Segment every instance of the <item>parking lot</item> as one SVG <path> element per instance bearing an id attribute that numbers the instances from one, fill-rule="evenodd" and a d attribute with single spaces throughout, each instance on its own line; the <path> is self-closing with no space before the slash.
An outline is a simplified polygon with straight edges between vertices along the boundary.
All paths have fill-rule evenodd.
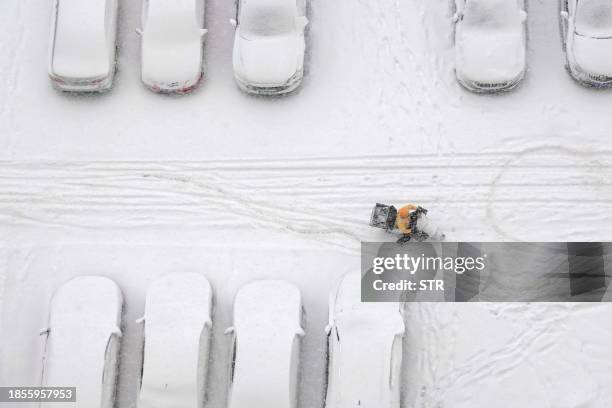
<path id="1" fill-rule="evenodd" d="M 40 367 L 37 332 L 44 322 L 48 297 L 61 282 L 80 273 L 98 273 L 113 277 L 126 293 L 126 330 L 119 390 L 119 408 L 131 407 L 137 395 L 140 332 L 133 322 L 141 313 L 147 284 L 155 277 L 171 271 L 198 271 L 207 275 L 219 295 L 213 349 L 219 357 L 212 361 L 213 372 L 224 373 L 227 356 L 222 330 L 229 321 L 232 293 L 244 281 L 265 277 L 285 277 L 302 289 L 308 314 L 302 407 L 318 406 L 322 399 L 327 295 L 335 277 L 359 266 L 359 241 L 391 239 L 366 225 L 374 203 L 419 202 L 445 230 L 448 240 L 496 241 L 515 240 L 610 240 L 612 236 L 612 150 L 610 140 L 611 91 L 586 89 L 573 82 L 564 70 L 559 37 L 556 0 L 531 0 L 528 9 L 529 44 L 527 77 L 518 89 L 506 95 L 482 96 L 467 93 L 454 81 L 451 8 L 449 1 L 311 1 L 305 83 L 296 95 L 270 99 L 246 96 L 234 85 L 231 68 L 233 2 L 208 0 L 204 84 L 192 94 L 178 97 L 152 94 L 139 81 L 138 45 L 139 2 L 121 2 L 118 73 L 113 91 L 101 96 L 69 96 L 53 91 L 46 76 L 50 4 L 25 0 L 2 2 L 0 10 L 0 146 L 0 302 L 2 306 L 0 382 L 32 383 L 37 380 Z M 599 330 L 610 331 L 608 305 L 415 305 L 409 317 L 406 349 L 404 407 L 478 407 L 493 406 L 500 395 L 522 407 L 603 407 L 612 399 L 610 350 Z M 225 406 L 224 376 L 213 377 L 210 406 Z M 573 387 L 575 401 L 559 400 L 557 391 Z M 590 340 L 591 356 L 583 355 L 582 343 Z"/>

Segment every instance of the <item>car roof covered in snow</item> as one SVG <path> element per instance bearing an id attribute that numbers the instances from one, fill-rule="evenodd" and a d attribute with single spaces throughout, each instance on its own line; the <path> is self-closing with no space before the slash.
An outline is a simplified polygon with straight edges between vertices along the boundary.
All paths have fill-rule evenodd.
<path id="1" fill-rule="evenodd" d="M 234 324 L 237 352 L 230 406 L 234 408 L 250 407 L 260 404 L 271 408 L 292 406 L 293 395 L 291 395 L 290 386 L 291 377 L 297 375 L 292 370 L 292 361 L 296 336 L 303 333 L 301 326 L 301 296 L 299 290 L 293 285 L 285 281 L 267 280 L 253 282 L 242 287 L 236 295 L 234 306 Z"/>
<path id="2" fill-rule="evenodd" d="M 148 0 L 146 19 L 144 23 L 143 31 L 148 34 L 155 34 L 158 40 L 163 40 L 164 43 L 171 43 L 181 39 L 194 37 L 198 39 L 201 37 L 199 30 L 204 21 L 199 21 L 198 9 L 196 0 L 175 0 L 171 1 L 163 0 Z"/>
<path id="3" fill-rule="evenodd" d="M 242 0 L 240 14 L 240 28 L 241 36 L 245 38 L 252 39 L 259 37 L 266 37 L 287 34 L 295 31 L 296 4 L 296 0 Z"/>
<path id="4" fill-rule="evenodd" d="M 205 371 L 199 371 L 208 364 L 206 355 L 201 355 L 202 349 L 206 350 L 208 337 L 201 335 L 211 323 L 211 315 L 213 292 L 208 280 L 202 275 L 195 273 L 177 273 L 164 276 L 154 281 L 147 292 L 145 308 L 145 345 L 143 363 L 143 375 L 139 403 L 139 408 L 156 407 L 162 405 L 189 408 L 200 407 L 204 393 Z"/>
<path id="5" fill-rule="evenodd" d="M 517 23 L 522 23 L 520 12 L 521 11 L 519 0 L 466 0 L 463 11 L 464 17 L 464 23 L 480 29 L 485 29 L 489 27 L 497 28 L 507 26 L 513 26 Z"/>
<path id="6" fill-rule="evenodd" d="M 275 9 L 285 11 L 292 12 L 296 6 L 296 1 L 292 0 L 242 0 L 241 5 L 243 10 L 256 8 L 264 10 L 270 10 Z"/>
<path id="7" fill-rule="evenodd" d="M 70 280 L 58 289 L 53 296 L 50 304 L 49 331 L 45 354 L 45 364 L 43 378 L 43 386 L 76 386 L 78 393 L 78 406 L 96 408 L 100 406 L 105 391 L 102 382 L 105 365 L 107 346 L 113 334 L 119 334 L 123 299 L 120 289 L 111 279 L 95 276 L 83 276 Z"/>
<path id="8" fill-rule="evenodd" d="M 57 0 L 57 13 L 55 17 L 55 26 L 52 34 L 53 38 L 52 49 L 51 74 L 66 78 L 87 79 L 104 77 L 110 74 L 113 64 L 110 53 L 112 48 L 108 45 L 107 19 L 111 0 Z"/>

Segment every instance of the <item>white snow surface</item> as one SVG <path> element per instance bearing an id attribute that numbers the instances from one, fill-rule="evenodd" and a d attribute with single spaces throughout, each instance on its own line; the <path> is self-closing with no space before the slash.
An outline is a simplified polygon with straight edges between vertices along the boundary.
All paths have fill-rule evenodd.
<path id="1" fill-rule="evenodd" d="M 194 273 L 177 273 L 164 276 L 153 283 L 148 290 L 145 304 L 143 374 L 138 403 L 139 408 L 175 407 L 192 408 L 200 408 L 203 402 L 207 371 L 209 363 L 209 347 L 213 293 L 210 285 L 203 275 Z"/>
<path id="2" fill-rule="evenodd" d="M 610 140 L 612 93 L 581 88 L 566 74 L 559 38 L 556 0 L 529 1 L 527 75 L 520 87 L 507 95 L 484 97 L 466 92 L 455 82 L 451 2 L 445 0 L 311 1 L 305 80 L 299 94 L 277 99 L 251 98 L 236 89 L 231 68 L 233 29 L 227 22 L 236 13 L 228 1 L 210 0 L 207 5 L 204 83 L 191 96 L 169 97 L 152 94 L 140 82 L 139 48 L 140 2 L 121 2 L 119 38 L 119 71 L 112 92 L 94 97 L 72 97 L 52 90 L 47 77 L 48 39 L 51 3 L 28 0 L 0 1 L 0 294 L 2 313 L 0 331 L 0 385 L 31 385 L 39 381 L 41 355 L 39 329 L 46 325 L 50 294 L 70 277 L 97 273 L 114 279 L 125 293 L 125 329 L 121 354 L 118 408 L 135 407 L 140 374 L 141 328 L 133 321 L 144 313 L 146 289 L 154 279 L 172 272 L 193 271 L 207 276 L 219 297 L 213 323 L 209 407 L 225 407 L 229 349 L 222 330 L 231 324 L 231 306 L 237 287 L 256 279 L 287 279 L 300 289 L 307 314 L 300 399 L 303 407 L 319 406 L 323 399 L 328 294 L 341 274 L 359 269 L 359 240 L 390 240 L 384 232 L 366 226 L 375 202 L 399 205 L 412 201 L 425 206 L 450 240 L 485 241 L 515 240 L 552 241 L 612 239 L 612 148 Z M 612 398 L 612 366 L 610 306 L 603 304 L 417 304 L 408 306 L 404 349 L 403 408 L 484 408 L 504 404 L 502 408 L 607 408 Z"/>

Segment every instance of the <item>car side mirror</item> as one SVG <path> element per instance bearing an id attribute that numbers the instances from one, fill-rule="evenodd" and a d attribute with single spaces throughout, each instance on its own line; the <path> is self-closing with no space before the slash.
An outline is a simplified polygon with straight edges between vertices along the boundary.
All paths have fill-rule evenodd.
<path id="1" fill-rule="evenodd" d="M 309 22 L 307 18 L 308 17 L 302 16 L 298 16 L 300 17 L 296 17 L 296 24 L 299 29 L 303 29 L 307 26 Z"/>
<path id="2" fill-rule="evenodd" d="M 208 29 L 200 29 L 200 36 L 203 37 L 208 33 Z"/>
<path id="3" fill-rule="evenodd" d="M 235 18 L 231 18 L 229 21 L 231 25 L 235 28 L 238 26 L 238 23 L 236 19 Z"/>
<path id="4" fill-rule="evenodd" d="M 561 14 L 561 16 L 564 20 L 568 20 L 569 19 L 569 15 L 567 11 L 563 11 L 559 14 Z"/>
<path id="5" fill-rule="evenodd" d="M 527 15 L 526 11 L 522 10 L 520 12 L 520 18 L 522 22 L 525 22 L 527 19 Z"/>

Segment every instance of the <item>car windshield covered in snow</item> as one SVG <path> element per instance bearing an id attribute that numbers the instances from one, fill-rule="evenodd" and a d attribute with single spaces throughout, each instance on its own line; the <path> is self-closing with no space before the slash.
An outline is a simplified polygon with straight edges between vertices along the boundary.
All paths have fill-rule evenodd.
<path id="1" fill-rule="evenodd" d="M 254 39 L 262 37 L 271 37 L 289 34 L 295 31 L 295 3 L 291 0 L 243 0 L 241 6 L 240 20 L 241 24 L 241 36 L 246 39 Z"/>
<path id="2" fill-rule="evenodd" d="M 463 24 L 467 26 L 484 29 L 511 27 L 515 25 L 519 16 L 518 12 L 519 10 L 515 1 L 501 0 L 467 0 L 465 4 Z"/>
<path id="3" fill-rule="evenodd" d="M 612 38 L 612 3 L 608 0 L 579 0 L 577 6 L 575 20 L 576 33 L 580 35 L 596 38 Z"/>

